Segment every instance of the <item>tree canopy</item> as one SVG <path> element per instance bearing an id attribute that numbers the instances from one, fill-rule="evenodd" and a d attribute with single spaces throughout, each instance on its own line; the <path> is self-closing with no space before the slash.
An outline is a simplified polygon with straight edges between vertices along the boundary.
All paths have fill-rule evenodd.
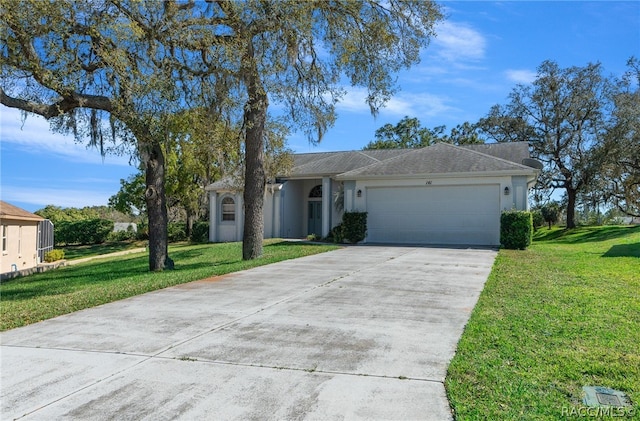
<path id="1" fill-rule="evenodd" d="M 611 105 L 612 91 L 611 81 L 603 76 L 601 64 L 589 64 L 584 67 L 561 68 L 554 61 L 545 61 L 539 66 L 536 80 L 530 85 L 517 85 L 509 95 L 510 101 L 506 106 L 495 105 L 487 117 L 478 122 L 483 132 L 497 141 L 528 141 L 532 147 L 534 157 L 546 164 L 541 179 L 546 188 L 564 189 L 567 197 L 567 227 L 575 227 L 575 208 L 578 195 L 588 190 L 600 173 L 604 164 L 608 158 L 602 149 L 610 123 L 610 115 L 607 111 Z"/>
<path id="2" fill-rule="evenodd" d="M 451 130 L 449 135 L 444 134 L 446 127 L 441 125 L 431 129 L 422 126 L 418 118 L 406 116 L 395 125 L 387 123 L 375 131 L 375 140 L 368 143 L 363 149 L 391 149 L 402 148 L 409 149 L 426 147 L 438 142 L 444 142 L 458 145 L 465 144 L 484 143 L 484 140 L 479 136 L 476 125 L 466 122 L 457 126 Z"/>
<path id="3" fill-rule="evenodd" d="M 108 139 L 130 146 L 145 169 L 145 200 L 149 217 L 150 269 L 157 270 L 173 266 L 167 252 L 165 174 L 165 143 L 170 136 L 171 115 L 201 106 L 220 116 L 231 112 L 240 117 L 244 145 L 244 176 L 245 230 L 243 238 L 243 258 L 250 259 L 262 254 L 262 205 L 266 179 L 265 154 L 269 103 L 278 103 L 285 111 L 286 125 L 305 132 L 311 142 L 318 142 L 336 119 L 335 104 L 344 95 L 343 76 L 353 86 L 365 86 L 368 91 L 367 102 L 374 114 L 396 91 L 394 73 L 418 62 L 420 49 L 428 45 L 435 23 L 443 18 L 439 6 L 432 1 L 374 0 L 353 0 L 329 2 L 209 0 L 205 2 L 97 0 L 43 2 L 38 0 L 26 0 L 18 2 L 3 2 L 0 21 L 2 25 L 2 86 L 0 97 L 2 104 L 51 119 L 53 129 L 72 131 L 77 139 L 103 148 Z"/>

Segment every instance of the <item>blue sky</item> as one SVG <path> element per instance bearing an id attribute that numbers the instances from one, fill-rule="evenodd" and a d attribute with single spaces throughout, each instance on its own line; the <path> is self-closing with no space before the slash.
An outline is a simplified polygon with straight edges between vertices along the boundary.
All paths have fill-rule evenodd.
<path id="1" fill-rule="evenodd" d="M 338 107 L 338 121 L 318 146 L 310 145 L 302 134 L 293 134 L 287 143 L 296 152 L 315 152 L 360 149 L 373 139 L 375 130 L 386 123 L 395 124 L 405 116 L 416 117 L 428 128 L 446 124 L 447 130 L 466 121 L 475 122 L 486 115 L 492 105 L 506 103 L 508 94 L 517 83 L 529 83 L 535 79 L 537 67 L 545 60 L 555 60 L 561 67 L 584 66 L 590 62 L 601 62 L 607 74 L 620 75 L 624 72 L 627 59 L 632 56 L 640 57 L 640 2 L 618 2 L 614 1 L 586 2 L 514 2 L 463 1 L 459 2 L 442 2 L 447 18 L 436 30 L 438 35 L 422 53 L 421 63 L 398 75 L 399 92 L 374 119 L 364 101 L 365 93 L 363 89 L 351 89 Z M 98 151 L 75 143 L 73 138 L 51 133 L 47 121 L 31 115 L 23 124 L 19 111 L 0 106 L 0 198 L 30 211 L 40 209 L 49 204 L 65 207 L 78 207 L 107 204 L 109 197 L 118 191 L 121 179 L 135 173 L 137 168 L 129 165 L 128 157 L 108 156 L 103 159 Z"/>

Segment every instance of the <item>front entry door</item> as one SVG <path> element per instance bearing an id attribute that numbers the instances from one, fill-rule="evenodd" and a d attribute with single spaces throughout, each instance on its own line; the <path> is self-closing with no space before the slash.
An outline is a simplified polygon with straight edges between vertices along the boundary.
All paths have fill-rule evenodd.
<path id="1" fill-rule="evenodd" d="M 318 237 L 322 235 L 322 201 L 309 201 L 308 204 L 308 235 L 314 234 Z"/>

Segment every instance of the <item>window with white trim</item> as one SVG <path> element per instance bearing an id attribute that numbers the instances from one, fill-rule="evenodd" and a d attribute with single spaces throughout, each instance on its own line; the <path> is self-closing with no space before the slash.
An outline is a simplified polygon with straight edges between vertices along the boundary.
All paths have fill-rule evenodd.
<path id="1" fill-rule="evenodd" d="M 2 251 L 3 253 L 7 253 L 8 235 L 8 226 L 6 225 L 2 225 Z"/>
<path id="2" fill-rule="evenodd" d="M 235 221 L 235 201 L 231 196 L 227 196 L 222 199 L 221 206 L 222 209 L 221 214 L 221 220 L 227 222 Z"/>

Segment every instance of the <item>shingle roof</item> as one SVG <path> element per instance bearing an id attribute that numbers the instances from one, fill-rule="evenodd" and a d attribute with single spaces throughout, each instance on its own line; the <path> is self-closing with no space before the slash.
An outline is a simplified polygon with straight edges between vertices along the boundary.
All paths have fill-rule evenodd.
<path id="1" fill-rule="evenodd" d="M 461 145 L 459 146 L 461 147 L 479 152 L 510 161 L 520 164 L 523 164 L 523 160 L 530 157 L 528 142 L 507 142 L 505 143 L 487 143 L 483 144 Z"/>
<path id="2" fill-rule="evenodd" d="M 45 219 L 38 215 L 34 214 L 23 209 L 6 202 L 0 200 L 0 218 L 5 219 L 11 219 L 29 221 L 40 221 Z"/>
<path id="3" fill-rule="evenodd" d="M 513 171 L 533 171 L 530 167 L 511 161 L 466 148 L 444 143 L 439 143 L 371 165 L 340 174 L 339 179 L 380 176 L 398 176 L 409 175 L 486 172 Z"/>
<path id="4" fill-rule="evenodd" d="M 294 160 L 294 165 L 287 178 L 295 178 L 302 177 L 335 175 L 380 162 L 409 152 L 412 150 L 402 149 L 391 149 L 387 150 L 374 150 L 352 151 L 304 154 L 296 154 L 293 156 Z"/>
<path id="5" fill-rule="evenodd" d="M 294 164 L 292 170 L 282 179 L 317 178 L 325 176 L 336 176 L 340 179 L 355 177 L 395 176 L 429 174 L 510 171 L 534 171 L 530 167 L 523 165 L 523 160 L 529 157 L 528 142 L 512 142 L 510 143 L 469 145 L 457 146 L 444 143 L 440 143 L 421 149 L 396 149 L 306 153 L 293 155 Z M 207 186 L 206 190 L 236 190 L 240 188 L 230 179 L 224 179 Z"/>

